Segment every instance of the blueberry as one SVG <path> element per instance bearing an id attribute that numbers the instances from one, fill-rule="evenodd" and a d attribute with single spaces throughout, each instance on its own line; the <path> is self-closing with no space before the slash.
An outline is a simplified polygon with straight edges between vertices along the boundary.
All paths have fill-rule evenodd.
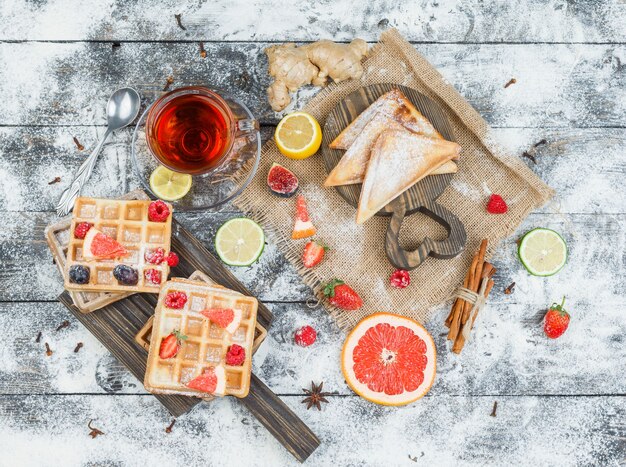
<path id="1" fill-rule="evenodd" d="M 69 268 L 69 276 L 70 282 L 78 284 L 88 284 L 90 277 L 90 271 L 87 267 L 80 265 L 74 265 Z"/>
<path id="2" fill-rule="evenodd" d="M 118 282 L 124 285 L 136 285 L 138 282 L 138 272 L 134 269 L 129 266 L 125 265 L 118 265 L 114 268 L 113 273 L 114 277 L 118 280 Z"/>

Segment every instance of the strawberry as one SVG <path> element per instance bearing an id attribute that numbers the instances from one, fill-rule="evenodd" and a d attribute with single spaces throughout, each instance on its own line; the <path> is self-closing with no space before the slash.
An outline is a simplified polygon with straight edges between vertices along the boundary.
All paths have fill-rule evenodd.
<path id="1" fill-rule="evenodd" d="M 303 195 L 298 195 L 296 202 L 296 214 L 293 232 L 292 233 L 292 239 L 301 239 L 315 235 L 316 229 L 310 219 L 305 199 Z"/>
<path id="2" fill-rule="evenodd" d="M 159 355 L 161 359 L 167 359 L 175 357 L 180 349 L 181 345 L 181 340 L 186 340 L 187 336 L 181 334 L 179 330 L 175 330 L 163 339 L 160 346 Z"/>
<path id="3" fill-rule="evenodd" d="M 342 281 L 334 278 L 332 281 L 325 285 L 323 292 L 326 297 L 328 297 L 330 303 L 339 308 L 350 311 L 359 309 L 363 305 L 363 301 L 353 289 Z"/>
<path id="4" fill-rule="evenodd" d="M 568 328 L 570 320 L 570 315 L 564 308 L 565 297 L 564 296 L 561 304 L 553 303 L 544 318 L 544 332 L 548 338 L 554 339 L 560 337 Z"/>
<path id="5" fill-rule="evenodd" d="M 492 194 L 489 200 L 486 208 L 489 213 L 494 214 L 502 214 L 508 212 L 508 207 L 505 201 L 500 195 L 496 194 Z"/>
<path id="6" fill-rule="evenodd" d="M 312 240 L 306 244 L 304 250 L 302 260 L 305 267 L 310 268 L 314 267 L 321 262 L 324 256 L 325 252 L 328 248 Z"/>

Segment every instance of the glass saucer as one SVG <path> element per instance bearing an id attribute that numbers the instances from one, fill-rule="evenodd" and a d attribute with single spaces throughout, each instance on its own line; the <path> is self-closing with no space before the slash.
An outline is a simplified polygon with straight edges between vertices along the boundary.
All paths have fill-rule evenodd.
<path id="1" fill-rule="evenodd" d="M 253 131 L 235 139 L 229 158 L 220 166 L 209 173 L 200 175 L 194 175 L 191 189 L 184 197 L 178 200 L 171 202 L 178 211 L 206 210 L 214 208 L 231 200 L 238 196 L 251 181 L 259 165 L 261 150 L 261 136 L 259 131 Z M 151 152 L 146 141 L 145 128 L 147 114 L 153 104 L 160 95 L 155 95 L 139 119 L 134 130 L 131 145 L 134 170 L 145 190 L 154 197 L 158 198 L 151 189 L 149 180 L 152 172 L 159 164 Z M 227 102 L 236 120 L 254 118 L 249 109 L 240 101 L 227 92 L 219 89 L 213 89 Z"/>

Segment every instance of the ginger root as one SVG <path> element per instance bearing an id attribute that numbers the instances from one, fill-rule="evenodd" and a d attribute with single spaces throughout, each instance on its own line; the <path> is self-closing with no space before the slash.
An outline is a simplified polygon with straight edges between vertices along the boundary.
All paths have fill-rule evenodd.
<path id="1" fill-rule="evenodd" d="M 349 44 L 340 44 L 327 40 L 323 40 L 299 47 L 292 43 L 269 47 L 265 51 L 269 61 L 269 73 L 275 80 L 267 90 L 270 105 L 274 111 L 282 111 L 291 101 L 290 92 L 294 92 L 304 85 L 311 84 L 318 86 L 325 86 L 329 76 L 335 83 L 351 78 L 360 78 L 363 73 L 362 59 L 367 55 L 368 49 L 367 43 L 361 39 L 355 39 Z"/>

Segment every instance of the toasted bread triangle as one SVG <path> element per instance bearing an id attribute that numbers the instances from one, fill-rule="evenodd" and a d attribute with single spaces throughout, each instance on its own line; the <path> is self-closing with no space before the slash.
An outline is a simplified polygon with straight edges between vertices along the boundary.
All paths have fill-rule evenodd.
<path id="1" fill-rule="evenodd" d="M 416 134 L 403 128 L 402 130 L 386 130 L 381 133 L 373 146 L 361 192 L 356 221 L 360 225 L 370 218 L 391 201 L 442 165 L 459 155 L 460 148 L 458 144 L 441 139 L 434 139 Z"/>
<path id="2" fill-rule="evenodd" d="M 414 132 L 435 138 L 443 138 L 432 125 L 417 109 L 405 95 L 399 89 L 395 88 L 381 96 L 365 110 L 340 133 L 329 145 L 331 149 L 348 149 L 370 121 L 373 119 L 375 114 L 379 112 L 399 122 Z"/>
<path id="3" fill-rule="evenodd" d="M 398 130 L 404 127 L 419 134 L 443 140 L 443 138 L 432 125 L 398 89 L 394 89 L 381 96 L 358 116 L 351 124 L 347 126 L 329 146 L 334 149 L 347 149 L 345 154 L 328 176 L 324 184 L 326 186 L 337 186 L 361 183 L 364 178 L 370 156 L 372 145 L 383 130 L 390 129 Z M 457 165 L 450 161 L 434 170 L 431 174 L 457 173 Z"/>

